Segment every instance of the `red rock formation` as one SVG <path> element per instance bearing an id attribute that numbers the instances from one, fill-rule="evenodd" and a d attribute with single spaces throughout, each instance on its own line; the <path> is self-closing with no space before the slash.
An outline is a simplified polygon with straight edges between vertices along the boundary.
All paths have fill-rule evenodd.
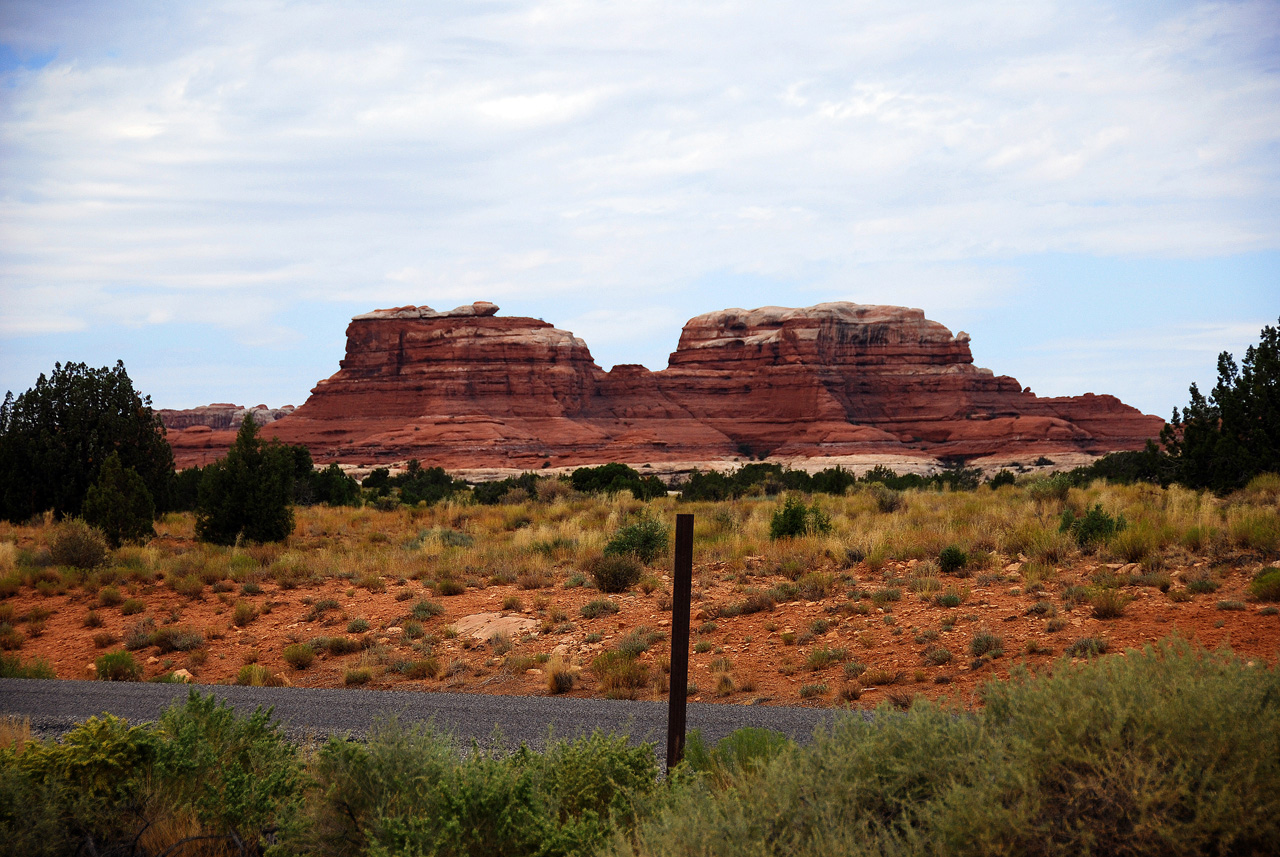
<path id="1" fill-rule="evenodd" d="M 317 385 L 303 407 L 271 424 L 266 434 L 309 446 L 318 462 L 374 463 L 414 458 L 451 468 L 488 467 L 535 468 L 544 465 L 725 460 L 745 449 L 779 458 L 873 454 L 960 458 L 1069 451 L 1095 453 L 1140 448 L 1163 424 L 1106 395 L 1038 399 L 1013 379 L 973 366 L 966 333 L 955 335 L 916 309 L 832 303 L 801 309 L 728 310 L 702 315 L 687 323 L 667 369 L 653 373 L 641 366 L 621 365 L 606 373 L 595 364 L 583 340 L 535 319 L 497 317 L 494 305 L 479 303 L 447 312 L 412 306 L 372 312 L 352 319 L 340 371 Z M 230 431 L 170 432 L 180 466 L 214 458 L 232 440 Z"/>

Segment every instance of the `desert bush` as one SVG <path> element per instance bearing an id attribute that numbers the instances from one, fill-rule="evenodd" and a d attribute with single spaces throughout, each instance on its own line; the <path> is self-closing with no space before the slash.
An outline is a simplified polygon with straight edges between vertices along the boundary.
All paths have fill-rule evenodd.
<path id="1" fill-rule="evenodd" d="M 315 656 L 315 651 L 310 645 L 299 643 L 286 645 L 282 652 L 282 656 L 286 663 L 298 670 L 304 670 L 313 663 Z"/>
<path id="2" fill-rule="evenodd" d="M 283 682 L 280 677 L 272 673 L 264 667 L 258 664 L 244 664 L 237 673 L 235 684 L 239 686 L 262 687 L 277 687 L 282 686 Z"/>
<path id="3" fill-rule="evenodd" d="M 25 641 L 24 635 L 8 622 L 0 623 L 0 649 L 6 650 L 10 651 L 20 649 Z"/>
<path id="4" fill-rule="evenodd" d="M 96 676 L 99 680 L 110 681 L 139 681 L 142 675 L 142 668 L 128 651 L 107 653 L 95 659 Z"/>
<path id="5" fill-rule="evenodd" d="M 233 616 L 233 623 L 238 627 L 244 627 L 253 622 L 259 615 L 258 608 L 249 602 L 242 601 L 238 601 L 234 607 Z"/>
<path id="6" fill-rule="evenodd" d="M 347 633 L 354 634 L 361 634 L 367 632 L 371 626 L 367 619 L 359 618 L 352 618 L 349 622 L 346 628 Z"/>
<path id="7" fill-rule="evenodd" d="M 655 644 L 665 639 L 665 633 L 643 626 L 639 626 L 626 635 L 616 646 L 617 650 L 625 656 L 631 658 L 637 657 Z"/>
<path id="8" fill-rule="evenodd" d="M 1186 591 L 1193 594 L 1202 594 L 1216 592 L 1220 587 L 1220 583 L 1208 575 L 1203 572 L 1189 579 L 1186 584 Z"/>
<path id="9" fill-rule="evenodd" d="M 149 644 L 157 647 L 162 654 L 175 651 L 188 652 L 203 647 L 205 643 L 205 635 L 200 631 L 195 629 L 175 626 L 167 626 L 156 630 L 151 634 Z"/>
<path id="10" fill-rule="evenodd" d="M 120 611 L 122 616 L 129 616 L 138 614 L 144 612 L 146 608 L 144 602 L 137 598 L 128 598 L 121 604 Z"/>
<path id="11" fill-rule="evenodd" d="M 591 662 L 591 670 L 598 680 L 600 689 L 607 698 L 635 698 L 639 690 L 647 686 L 649 678 L 648 667 L 621 651 L 608 651 L 598 656 Z"/>
<path id="12" fill-rule="evenodd" d="M 982 629 L 971 639 L 969 648 L 971 653 L 975 658 L 988 657 L 999 657 L 1004 652 L 1004 641 L 1003 637 L 986 629 Z"/>
<path id="13" fill-rule="evenodd" d="M 956 573 L 963 570 L 968 565 L 969 559 L 968 554 L 956 545 L 950 545 L 942 550 L 939 556 L 939 568 L 944 573 Z"/>
<path id="14" fill-rule="evenodd" d="M 651 564 L 667 554 L 669 540 L 669 529 L 666 524 L 654 518 L 646 511 L 630 523 L 620 528 L 609 541 L 604 550 L 605 556 L 633 555 L 643 564 Z"/>
<path id="15" fill-rule="evenodd" d="M 636 558 L 628 554 L 614 554 L 597 557 L 590 564 L 588 570 L 596 586 L 600 591 L 608 593 L 617 593 L 626 591 L 635 585 L 643 574 L 643 567 Z"/>
<path id="16" fill-rule="evenodd" d="M 49 548 L 52 561 L 58 565 L 84 569 L 96 568 L 105 562 L 108 552 L 107 541 L 99 531 L 80 520 L 70 520 L 58 525 L 50 541 Z"/>
<path id="17" fill-rule="evenodd" d="M 1111 589 L 1101 589 L 1091 594 L 1089 598 L 1093 617 L 1099 619 L 1110 619 L 1122 617 L 1131 598 L 1117 590 Z"/>
<path id="18" fill-rule="evenodd" d="M 582 617 L 589 619 L 594 619 L 606 614 L 615 614 L 619 612 L 620 608 L 617 603 L 609 599 L 596 599 L 582 606 L 579 611 Z"/>
<path id="19" fill-rule="evenodd" d="M 432 585 L 433 593 L 439 597 L 446 597 L 459 595 L 465 593 L 467 587 L 464 583 L 452 578 L 445 577 L 435 581 Z"/>
<path id="20" fill-rule="evenodd" d="M 361 641 L 349 637 L 339 636 L 329 638 L 325 639 L 324 647 L 329 654 L 337 656 L 354 653 L 362 650 L 365 647 Z"/>
<path id="21" fill-rule="evenodd" d="M 401 672 L 406 678 L 420 680 L 437 678 L 441 672 L 441 666 L 438 660 L 432 656 L 407 662 Z"/>
<path id="22" fill-rule="evenodd" d="M 544 673 L 548 692 L 554 695 L 568 692 L 573 689 L 576 679 L 576 674 L 570 665 L 561 657 L 555 656 L 547 664 Z"/>
<path id="23" fill-rule="evenodd" d="M 1271 853 L 1280 845 L 1280 819 L 1264 809 L 1280 798 L 1280 697 L 1275 669 L 1248 667 L 1232 657 L 1173 642 L 1119 659 L 1100 660 L 1045 675 L 985 686 L 986 707 L 970 718 L 925 701 L 917 701 L 903 714 L 841 717 L 829 733 L 765 766 L 756 776 L 733 776 L 715 788 L 685 783 L 671 802 L 644 816 L 632 838 L 612 852 L 621 855 L 735 855 L 743 842 L 757 843 L 757 855 L 1010 854 L 1136 854 Z"/>
<path id="24" fill-rule="evenodd" d="M 1065 652 L 1069 657 L 1086 658 L 1098 656 L 1106 652 L 1109 646 L 1108 642 L 1104 639 L 1088 637 L 1077 640 L 1072 643 L 1066 648 Z"/>
<path id="25" fill-rule="evenodd" d="M 1059 527 L 1060 532 L 1068 533 L 1074 538 L 1081 549 L 1090 550 L 1107 543 L 1114 535 L 1125 529 L 1126 522 L 1122 515 L 1112 516 L 1103 510 L 1101 504 L 1096 504 L 1081 517 L 1076 517 L 1071 509 L 1064 510 Z"/>
<path id="26" fill-rule="evenodd" d="M 826 667 L 846 661 L 849 656 L 848 650 L 844 648 L 836 648 L 824 646 L 814 647 L 806 659 L 806 667 L 811 671 L 818 671 Z"/>
<path id="27" fill-rule="evenodd" d="M 308 787 L 303 811 L 280 831 L 287 852 L 338 856 L 369 852 L 456 855 L 586 855 L 598 852 L 617 826 L 628 827 L 636 807 L 657 785 L 653 746 L 628 747 L 625 739 L 595 734 L 569 742 L 553 742 L 540 754 L 523 748 L 513 753 L 474 746 L 463 756 L 446 737 L 425 728 L 408 730 L 393 721 L 378 723 L 366 744 L 332 739 L 321 748 L 314 766 L 315 784 Z"/>
<path id="28" fill-rule="evenodd" d="M 1260 570 L 1251 581 L 1249 587 L 1251 595 L 1255 598 L 1262 601 L 1280 601 L 1280 568 L 1274 567 L 1267 567 Z"/>
<path id="29" fill-rule="evenodd" d="M 829 533 L 832 528 L 830 518 L 816 502 L 811 506 L 807 506 L 797 495 L 789 495 L 773 514 L 770 520 L 770 539 L 774 540 Z"/>
<path id="30" fill-rule="evenodd" d="M 373 676 L 372 669 L 365 667 L 357 667 L 346 670 L 344 674 L 344 684 L 348 686 L 362 685 L 367 683 L 372 680 Z"/>
<path id="31" fill-rule="evenodd" d="M 897 511 L 903 507 L 904 500 L 901 492 L 888 487 L 880 483 L 872 483 L 870 490 L 879 512 L 889 514 Z"/>
<path id="32" fill-rule="evenodd" d="M 45 660 L 41 658 L 34 658 L 25 665 L 17 655 L 0 655 L 0 678 L 15 678 L 52 679 L 57 677 L 51 665 Z"/>
<path id="33" fill-rule="evenodd" d="M 944 647 L 933 647 L 926 651 L 924 655 L 925 662 L 933 666 L 940 666 L 950 662 L 952 659 L 952 653 Z"/>
<path id="34" fill-rule="evenodd" d="M 443 614 L 446 608 L 436 602 L 424 599 L 417 602 L 412 609 L 411 613 L 414 618 L 420 620 L 427 620 Z"/>

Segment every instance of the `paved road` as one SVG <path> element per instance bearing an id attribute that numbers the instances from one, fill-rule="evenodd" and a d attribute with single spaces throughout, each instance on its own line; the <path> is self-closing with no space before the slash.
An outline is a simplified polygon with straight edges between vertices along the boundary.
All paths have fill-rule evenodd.
<path id="1" fill-rule="evenodd" d="M 633 743 L 654 742 L 659 759 L 665 757 L 667 703 L 654 702 L 343 689 L 264 688 L 211 685 L 195 687 L 202 693 L 214 693 L 245 714 L 260 706 L 274 706 L 274 715 L 295 738 L 336 734 L 364 735 L 377 719 L 396 715 L 404 723 L 428 721 L 466 744 L 473 738 L 487 744 L 498 728 L 506 745 L 543 746 L 550 726 L 556 738 L 569 738 L 598 729 L 610 733 L 626 733 Z M 56 680 L 0 679 L 0 713 L 30 717 L 33 730 L 42 736 L 59 735 L 90 716 L 107 711 L 135 723 L 154 721 L 171 702 L 185 698 L 189 688 L 179 685 Z M 831 722 L 837 713 L 822 709 L 690 703 L 687 715 L 688 730 L 699 729 L 710 743 L 736 729 L 749 726 L 775 729 L 804 743 L 818 727 Z"/>

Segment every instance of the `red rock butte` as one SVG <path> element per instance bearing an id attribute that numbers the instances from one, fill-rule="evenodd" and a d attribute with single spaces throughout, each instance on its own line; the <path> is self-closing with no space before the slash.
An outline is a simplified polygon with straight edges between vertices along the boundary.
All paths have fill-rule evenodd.
<path id="1" fill-rule="evenodd" d="M 634 464 L 727 463 L 748 454 L 788 462 L 895 459 L 993 461 L 1060 453 L 1093 455 L 1141 448 L 1164 424 L 1106 394 L 1041 399 L 1014 380 L 974 366 L 967 333 L 954 334 L 916 309 L 837 302 L 802 308 L 726 309 L 689 320 L 665 370 L 621 363 L 607 372 L 596 365 L 584 341 L 537 318 L 500 317 L 494 304 L 479 302 L 447 312 L 411 306 L 356 315 L 347 328 L 346 354 L 337 373 L 317 384 L 305 404 L 264 426 L 263 434 L 309 447 L 317 463 L 384 464 L 413 458 L 449 469 L 532 469 L 619 461 Z M 235 435 L 228 422 L 193 424 L 193 411 L 163 412 L 179 467 L 205 463 L 223 454 Z"/>

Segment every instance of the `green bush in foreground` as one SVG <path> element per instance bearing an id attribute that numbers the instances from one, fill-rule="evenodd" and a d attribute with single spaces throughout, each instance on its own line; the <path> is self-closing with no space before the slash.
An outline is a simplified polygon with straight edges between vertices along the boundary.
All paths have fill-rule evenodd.
<path id="1" fill-rule="evenodd" d="M 446 737 L 428 728 L 407 729 L 392 720 L 375 728 L 366 744 L 332 738 L 319 750 L 313 769 L 314 778 L 299 813 L 282 829 L 282 843 L 288 852 L 343 857 L 364 854 L 521 855 L 585 855 L 594 853 L 613 831 L 615 822 L 630 823 L 631 799 L 656 788 L 656 765 L 651 744 L 628 748 L 625 738 L 596 734 L 570 742 L 555 742 L 542 754 L 523 747 L 506 757 L 473 744 L 464 756 Z"/>
<path id="2" fill-rule="evenodd" d="M 919 700 L 904 714 L 881 708 L 876 719 L 846 716 L 808 747 L 784 749 L 766 764 L 730 777 L 726 788 L 706 779 L 677 783 L 667 805 L 643 818 L 633 836 L 614 840 L 612 853 L 634 855 L 1134 854 L 1166 855 L 1278 853 L 1280 846 L 1280 675 L 1275 668 L 1247 666 L 1230 654 L 1211 653 L 1176 639 L 1142 651 L 1073 666 L 1060 662 L 1054 674 L 986 685 L 986 709 L 973 716 L 960 716 L 938 705 Z"/>
<path id="3" fill-rule="evenodd" d="M 1059 661 L 1053 673 L 987 684 L 984 710 L 968 716 L 919 699 L 905 713 L 882 707 L 873 718 L 848 714 L 806 748 L 766 730 L 740 730 L 709 750 L 695 733 L 688 739 L 686 765 L 660 781 L 652 745 L 628 746 L 626 738 L 596 734 L 535 751 L 459 748 L 435 730 L 382 722 L 364 742 L 335 737 L 307 752 L 287 741 L 267 711 L 239 717 L 227 704 L 194 692 L 155 723 L 135 727 L 109 715 L 80 724 L 62 739 L 0 749 L 0 852 L 24 855 L 210 853 L 345 855 L 620 855 L 1107 854 L 1162 855 L 1279 853 L 1280 841 L 1280 672 L 1176 639 L 1151 648 L 1079 663 Z"/>

